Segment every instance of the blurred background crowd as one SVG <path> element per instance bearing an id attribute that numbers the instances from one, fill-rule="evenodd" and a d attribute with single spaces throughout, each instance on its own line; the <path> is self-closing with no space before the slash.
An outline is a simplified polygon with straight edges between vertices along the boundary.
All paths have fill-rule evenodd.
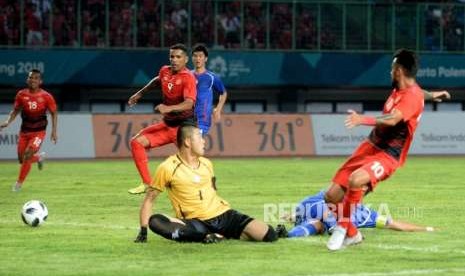
<path id="1" fill-rule="evenodd" d="M 0 0 L 0 45 L 12 47 L 34 46 L 47 47 L 130 47 L 148 47 L 163 48 L 175 43 L 181 42 L 191 45 L 197 42 L 202 42 L 213 48 L 246 49 L 359 50 L 392 50 L 399 44 L 424 51 L 464 51 L 465 5 L 459 1 L 365 1 L 279 1 L 275 0 L 259 1 L 205 0 L 22 0 Z"/>

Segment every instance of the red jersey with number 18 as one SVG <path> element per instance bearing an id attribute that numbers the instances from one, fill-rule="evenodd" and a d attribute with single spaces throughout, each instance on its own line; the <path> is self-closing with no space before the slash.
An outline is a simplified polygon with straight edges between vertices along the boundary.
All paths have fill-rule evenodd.
<path id="1" fill-rule="evenodd" d="M 14 106 L 15 109 L 21 109 L 22 124 L 21 125 L 21 132 L 32 132 L 45 131 L 47 124 L 47 120 L 46 111 L 48 110 L 52 112 L 55 112 L 57 108 L 56 103 L 52 95 L 43 89 L 39 89 L 39 91 L 33 93 L 27 88 L 19 91 L 16 96 Z"/>

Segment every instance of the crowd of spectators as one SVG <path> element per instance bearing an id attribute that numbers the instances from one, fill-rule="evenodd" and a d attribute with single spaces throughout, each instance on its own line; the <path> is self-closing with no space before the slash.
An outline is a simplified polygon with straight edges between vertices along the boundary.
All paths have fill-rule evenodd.
<path id="1" fill-rule="evenodd" d="M 318 3 L 314 2 L 239 0 L 221 1 L 203 0 L 33 0 L 0 0 L 0 46 L 37 46 L 44 47 L 53 46 L 76 47 L 164 47 L 180 42 L 193 44 L 201 41 L 211 47 L 238 49 L 340 49 L 342 31 L 335 22 L 322 20 L 317 16 L 324 16 L 327 11 L 323 9 L 318 10 Z M 431 1 L 414 1 L 430 3 L 421 6 L 423 14 L 421 18 L 420 45 L 421 50 L 436 51 L 442 50 L 453 51 L 464 51 L 465 6 L 456 4 L 465 0 Z M 414 2 L 407 0 L 368 0 L 362 1 L 376 5 L 400 4 Z M 381 41 L 380 45 L 391 45 Z M 375 40 L 384 39 L 378 35 Z"/>
<path id="2" fill-rule="evenodd" d="M 199 43 L 204 43 L 210 46 L 214 46 L 214 35 L 215 29 L 214 6 L 213 2 L 209 1 L 192 1 L 191 20 L 192 44 Z"/>
<path id="3" fill-rule="evenodd" d="M 150 0 L 141 0 L 138 7 L 137 18 L 137 46 L 142 47 L 161 47 L 161 5 L 160 1 Z"/>
<path id="4" fill-rule="evenodd" d="M 463 50 L 464 40 L 463 34 L 464 28 L 464 17 L 465 7 L 461 6 L 452 5 L 431 5 L 424 11 L 425 15 L 425 40 L 423 44 L 425 50 L 436 51 L 441 50 L 441 34 L 443 39 L 443 49 L 449 51 L 458 51 Z M 440 33 L 443 29 L 443 34 Z"/>
<path id="5" fill-rule="evenodd" d="M 0 0 L 0 45 L 19 45 L 20 41 L 20 33 L 19 29 L 20 23 L 20 2 L 13 0 Z"/>
<path id="6" fill-rule="evenodd" d="M 251 49 L 261 49 L 266 47 L 266 17 L 266 4 L 257 0 L 256 2 L 250 2 L 244 3 L 244 47 Z"/>

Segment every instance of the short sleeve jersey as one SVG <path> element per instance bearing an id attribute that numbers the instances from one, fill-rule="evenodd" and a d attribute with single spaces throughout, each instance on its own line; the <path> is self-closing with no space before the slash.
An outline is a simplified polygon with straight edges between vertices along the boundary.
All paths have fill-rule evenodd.
<path id="1" fill-rule="evenodd" d="M 17 94 L 15 99 L 14 108 L 22 110 L 21 111 L 22 122 L 21 127 L 21 132 L 35 132 L 42 131 L 46 130 L 47 123 L 47 116 L 46 114 L 47 110 L 54 112 L 57 110 L 56 103 L 52 95 L 46 91 L 42 89 L 36 92 L 32 93 L 27 89 L 21 89 Z"/>
<path id="2" fill-rule="evenodd" d="M 211 125 L 211 117 L 213 106 L 213 97 L 214 93 L 223 94 L 226 90 L 223 83 L 219 77 L 212 72 L 207 70 L 205 72 L 198 74 L 193 71 L 193 73 L 197 81 L 197 99 L 195 107 L 195 112 L 197 119 L 199 125 L 210 127 Z"/>
<path id="3" fill-rule="evenodd" d="M 160 80 L 163 98 L 163 104 L 168 105 L 176 105 L 182 103 L 187 99 L 191 99 L 195 103 L 197 95 L 195 76 L 186 68 L 178 72 L 173 74 L 169 66 L 163 66 L 160 70 L 158 75 Z M 168 125 L 178 125 L 184 121 L 193 118 L 194 114 L 194 108 L 180 112 L 165 113 L 164 120 Z"/>
<path id="4" fill-rule="evenodd" d="M 417 85 L 413 85 L 402 90 L 394 89 L 385 103 L 383 110 L 383 114 L 389 114 L 395 109 L 400 111 L 403 117 L 401 121 L 394 126 L 376 126 L 371 132 L 368 139 L 377 147 L 381 149 L 391 156 L 398 160 L 401 165 L 405 162 L 406 157 L 416 129 L 422 114 L 424 106 L 424 96 L 421 88 Z"/>
<path id="5" fill-rule="evenodd" d="M 159 165 L 156 171 L 155 176 L 151 184 L 153 188 L 163 192 L 167 190 L 169 198 L 177 218 L 181 218 L 191 219 L 196 218 L 202 220 L 213 218 L 220 215 L 230 209 L 230 204 L 217 195 L 212 164 L 208 159 L 201 157 L 199 167 L 194 169 L 184 163 L 178 155 L 172 155 Z"/>

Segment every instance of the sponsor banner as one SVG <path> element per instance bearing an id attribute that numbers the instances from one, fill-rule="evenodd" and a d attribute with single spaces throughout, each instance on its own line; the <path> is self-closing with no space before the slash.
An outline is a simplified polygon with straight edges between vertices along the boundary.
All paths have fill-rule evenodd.
<path id="1" fill-rule="evenodd" d="M 18 115 L 14 122 L 4 129 L 0 130 L 0 160 L 11 159 L 17 159 L 17 145 L 19 137 L 19 131 L 20 127 L 21 119 L 20 115 Z M 9 114 L 0 114 L 0 122 L 4 122 Z M 49 135 L 45 137 L 49 140 Z M 47 131 L 51 128 L 48 127 Z M 44 146 L 41 147 L 44 148 Z"/>
<path id="2" fill-rule="evenodd" d="M 436 54 L 425 54 L 420 56 L 420 67 L 417 76 L 418 81 L 424 86 L 443 87 L 460 87 L 464 85 L 465 77 L 465 68 L 464 57 L 463 55 L 455 54 L 440 55 Z"/>
<path id="3" fill-rule="evenodd" d="M 465 125 L 457 122 L 463 122 L 465 119 L 465 113 L 431 113 L 425 112 L 422 117 L 419 126 L 416 131 L 414 140 L 409 151 L 410 154 L 465 154 Z M 317 155 L 350 155 L 360 143 L 371 132 L 371 127 L 360 126 L 350 130 L 346 129 L 344 125 L 345 115 L 311 115 L 315 142 L 315 150 Z"/>
<path id="4" fill-rule="evenodd" d="M 369 133 L 371 127 L 359 127 L 349 130 L 344 127 L 345 115 L 265 115 L 243 115 L 224 115 L 221 122 L 213 124 L 209 134 L 205 136 L 206 146 L 206 156 L 243 157 L 337 155 L 348 156 Z M 143 128 L 161 120 L 161 115 L 60 115 L 59 116 L 58 143 L 54 146 L 50 141 L 50 123 L 47 131 L 47 135 L 41 150 L 47 152 L 47 158 L 59 158 L 130 157 L 130 138 Z M 465 120 L 465 113 L 427 113 L 423 115 L 410 151 L 411 154 L 465 154 L 465 125 L 457 123 Z M 17 118 L 14 123 L 0 133 L 0 159 L 17 159 L 17 141 L 21 119 Z M 175 146 L 171 144 L 149 151 L 150 156 L 165 157 L 176 152 Z"/>
<path id="5" fill-rule="evenodd" d="M 309 117 L 305 115 L 224 115 L 221 122 L 213 124 L 209 134 L 205 136 L 206 146 L 206 156 L 283 156 L 314 155 L 313 138 L 311 132 L 312 127 Z M 143 128 L 160 121 L 161 115 L 94 115 L 93 119 L 96 151 L 96 157 L 130 157 L 130 138 Z M 158 156 L 163 157 L 172 154 L 177 150 L 173 144 L 150 150 L 150 156 Z"/>
<path id="6" fill-rule="evenodd" d="M 96 157 L 101 157 L 105 158 L 112 157 L 131 157 L 130 146 L 131 137 L 135 135 L 142 129 L 153 124 L 160 122 L 162 117 L 158 114 L 150 115 L 94 115 L 92 119 L 93 123 L 95 146 L 95 153 Z M 167 156 L 176 152 L 176 147 L 172 144 L 171 144 L 148 151 L 149 156 Z"/>
<path id="7" fill-rule="evenodd" d="M 40 151 L 45 151 L 47 158 L 95 158 L 93 133 L 91 115 L 72 115 L 58 114 L 58 140 L 57 144 L 53 144 L 50 140 L 51 122 L 51 117 L 48 118 L 49 123 L 47 129 L 47 133 Z M 17 159 L 17 145 L 21 120 L 19 115 L 14 122 L 7 128 L 0 132 L 0 159 Z"/>
<path id="8" fill-rule="evenodd" d="M 363 126 L 354 128 L 349 130 L 345 127 L 344 122 L 346 115 L 312 115 L 311 117 L 312 121 L 316 155 L 350 155 L 359 144 L 362 141 L 366 138 L 372 128 Z"/>
<path id="9" fill-rule="evenodd" d="M 308 115 L 244 115 L 223 115 L 222 122 L 213 125 L 210 131 L 210 136 L 206 138 L 207 144 L 207 155 L 212 156 L 285 156 L 314 155 L 314 146 L 312 134 L 312 127 L 310 119 Z"/>
<path id="10" fill-rule="evenodd" d="M 465 117 L 465 113 L 462 112 L 458 113 L 441 113 L 437 114 L 433 113 L 424 113 L 421 119 L 420 124 L 416 132 L 414 141 L 410 151 L 413 154 L 465 154 L 465 124 L 463 124 Z"/>

